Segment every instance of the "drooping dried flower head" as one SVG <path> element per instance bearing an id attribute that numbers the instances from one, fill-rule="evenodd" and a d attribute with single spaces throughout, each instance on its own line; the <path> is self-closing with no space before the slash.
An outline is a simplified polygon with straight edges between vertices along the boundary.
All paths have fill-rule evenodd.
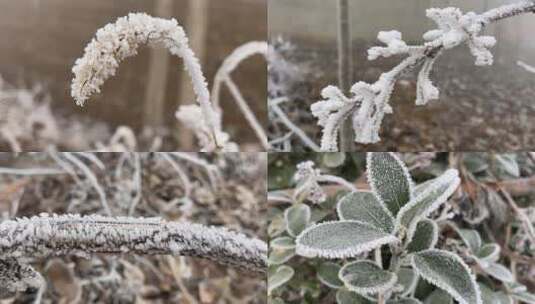
<path id="1" fill-rule="evenodd" d="M 139 47 L 146 44 L 150 46 L 162 45 L 170 51 L 170 53 L 183 59 L 185 68 L 190 77 L 197 100 L 200 105 L 204 119 L 210 132 L 215 134 L 217 119 L 210 102 L 210 96 L 205 78 L 198 60 L 188 44 L 188 39 L 183 29 L 175 19 L 165 19 L 152 17 L 144 13 L 132 13 L 127 16 L 119 18 L 115 23 L 111 23 L 98 30 L 94 39 L 86 46 L 83 57 L 77 59 L 73 68 L 74 78 L 71 85 L 71 94 L 77 104 L 82 106 L 93 94 L 100 92 L 100 88 L 107 79 L 114 76 L 119 65 L 124 59 L 136 55 Z"/>

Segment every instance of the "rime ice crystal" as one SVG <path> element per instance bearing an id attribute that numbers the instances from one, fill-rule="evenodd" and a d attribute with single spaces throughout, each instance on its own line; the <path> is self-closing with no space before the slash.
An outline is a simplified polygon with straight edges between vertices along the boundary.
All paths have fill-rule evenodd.
<path id="1" fill-rule="evenodd" d="M 5 221 L 0 224 L 0 275 L 6 268 L 13 269 L 19 267 L 24 274 L 20 279 L 32 279 L 24 284 L 13 284 L 13 288 L 18 289 L 35 285 L 35 275 L 24 266 L 25 259 L 71 254 L 84 255 L 95 253 L 106 253 L 163 254 L 195 256 L 209 259 L 219 263 L 262 273 L 266 271 L 267 263 L 267 245 L 261 240 L 249 238 L 242 234 L 229 231 L 223 228 L 207 227 L 200 224 L 167 222 L 158 218 L 107 217 L 97 215 L 88 216 L 72 215 L 53 215 L 43 214 L 29 218 L 21 218 Z"/>
<path id="2" fill-rule="evenodd" d="M 320 175 L 319 169 L 315 169 L 313 161 L 305 161 L 297 165 L 297 171 L 294 177 L 298 184 L 295 190 L 294 194 L 294 198 L 296 201 L 300 201 L 303 199 L 307 199 L 316 204 L 326 201 L 326 195 L 320 186 L 318 182 Z"/>
<path id="3" fill-rule="evenodd" d="M 215 135 L 210 129 L 209 125 L 202 114 L 202 108 L 197 105 L 193 104 L 189 105 L 180 106 L 178 110 L 175 114 L 175 116 L 182 124 L 193 132 L 197 138 L 201 147 L 203 147 L 202 152 L 209 152 L 217 150 L 219 148 L 225 152 L 238 152 L 238 146 L 234 143 L 229 141 L 230 137 L 227 133 L 223 132 L 218 126 L 215 131 Z M 220 126 L 221 117 L 218 111 L 215 115 L 218 124 L 216 125 Z"/>

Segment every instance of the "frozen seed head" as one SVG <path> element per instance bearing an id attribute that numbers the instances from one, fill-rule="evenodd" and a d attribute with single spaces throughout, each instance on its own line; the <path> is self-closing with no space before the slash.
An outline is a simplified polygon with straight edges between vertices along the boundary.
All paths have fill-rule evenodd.
<path id="1" fill-rule="evenodd" d="M 201 113 L 211 133 L 216 133 L 217 118 L 210 101 L 210 96 L 205 78 L 198 60 L 188 44 L 188 39 L 183 29 L 175 19 L 165 19 L 152 17 L 144 13 L 130 13 L 129 15 L 118 19 L 115 23 L 111 23 L 98 30 L 94 39 L 86 46 L 83 57 L 77 59 L 73 68 L 74 77 L 71 86 L 71 94 L 77 105 L 83 106 L 86 101 L 94 94 L 100 92 L 100 88 L 107 79 L 114 75 L 121 61 L 136 54 L 139 47 L 145 44 L 150 46 L 161 45 L 168 49 L 170 53 L 183 59 L 185 68 L 189 75 L 199 104 L 201 108 Z"/>
<path id="2" fill-rule="evenodd" d="M 127 16 L 119 18 L 115 23 L 111 23 L 98 30 L 95 37 L 85 48 L 83 57 L 77 59 L 72 70 L 75 76 L 71 86 L 71 94 L 78 105 L 82 105 L 95 93 L 99 93 L 101 85 L 110 77 L 114 75 L 121 61 L 137 54 L 137 49 L 144 44 L 152 45 L 162 43 L 173 53 L 182 53 L 184 48 L 188 48 L 188 41 L 184 31 L 178 24 L 175 19 L 167 20 L 159 18 L 155 18 L 143 13 L 132 13 Z M 194 57 L 184 59 L 196 61 Z"/>

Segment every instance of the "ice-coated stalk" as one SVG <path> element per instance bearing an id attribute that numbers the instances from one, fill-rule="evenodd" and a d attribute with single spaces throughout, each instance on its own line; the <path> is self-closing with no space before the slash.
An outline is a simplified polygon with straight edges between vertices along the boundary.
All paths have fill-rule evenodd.
<path id="1" fill-rule="evenodd" d="M 124 253 L 139 254 L 164 254 L 199 257 L 209 259 L 221 264 L 228 265 L 250 271 L 262 273 L 266 271 L 267 265 L 267 244 L 259 239 L 252 239 L 240 233 L 232 232 L 222 228 L 184 222 L 168 222 L 158 218 L 109 217 L 94 215 L 89 216 L 73 215 L 53 215 L 43 214 L 29 218 L 20 218 L 6 221 L 0 224 L 0 261 L 6 261 L 10 259 L 23 259 L 35 257 L 45 257 L 70 254 L 77 254 L 86 255 L 94 253 L 120 254 Z"/>

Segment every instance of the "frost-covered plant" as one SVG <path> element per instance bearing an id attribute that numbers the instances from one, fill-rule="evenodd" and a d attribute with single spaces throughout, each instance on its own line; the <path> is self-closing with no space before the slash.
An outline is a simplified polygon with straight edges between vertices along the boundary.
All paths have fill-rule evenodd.
<path id="1" fill-rule="evenodd" d="M 203 132 L 208 140 L 202 141 L 204 151 L 223 150 L 235 150 L 233 145 L 228 146 L 228 135 L 220 129 L 220 120 L 210 101 L 210 94 L 198 60 L 189 46 L 187 37 L 183 29 L 175 19 L 165 19 L 152 17 L 143 13 L 132 13 L 127 16 L 119 18 L 115 23 L 111 23 L 98 30 L 94 39 L 86 46 L 83 57 L 77 59 L 72 69 L 74 76 L 71 86 L 71 94 L 77 104 L 82 106 L 93 94 L 100 92 L 100 88 L 108 78 L 114 76 L 121 61 L 137 54 L 138 48 L 145 44 L 153 46 L 162 45 L 170 51 L 170 53 L 183 59 L 185 68 L 191 79 L 200 109 L 201 119 L 196 115 L 197 124 L 187 127 L 197 127 L 196 131 Z M 192 114 L 191 107 L 182 112 L 186 115 Z M 198 128 L 198 123 L 202 124 L 202 128 Z"/>
<path id="2" fill-rule="evenodd" d="M 249 238 L 242 234 L 229 231 L 223 228 L 211 227 L 185 222 L 167 222 L 158 218 L 109 217 L 94 215 L 90 216 L 70 215 L 53 215 L 43 214 L 29 218 L 21 218 L 0 222 L 0 280 L 3 284 L 0 288 L 0 294 L 7 294 L 25 290 L 30 287 L 38 287 L 41 283 L 40 275 L 29 265 L 31 259 L 71 254 L 86 257 L 91 254 L 99 253 L 116 254 L 163 254 L 191 256 L 206 258 L 219 263 L 261 273 L 265 272 L 267 245 L 261 240 Z"/>
<path id="3" fill-rule="evenodd" d="M 439 91 L 429 78 L 434 62 L 444 51 L 463 44 L 467 45 L 474 56 L 476 65 L 491 65 L 494 60 L 489 50 L 496 42 L 495 37 L 482 35 L 484 28 L 491 23 L 510 17 L 525 13 L 535 12 L 535 1 L 520 1 L 513 4 L 505 5 L 481 14 L 470 12 L 464 14 L 457 8 L 452 7 L 444 8 L 428 8 L 426 15 L 436 23 L 438 28 L 424 33 L 423 38 L 426 42 L 422 45 L 412 46 L 403 41 L 401 33 L 397 31 L 381 31 L 378 35 L 378 40 L 387 46 L 372 47 L 368 51 L 368 60 L 374 60 L 380 57 L 388 57 L 396 55 L 404 55 L 409 56 L 391 70 L 382 74 L 375 83 L 358 82 L 353 85 L 348 97 L 338 87 L 328 86 L 321 91 L 323 99 L 311 105 L 311 112 L 318 120 L 318 124 L 323 128 L 322 132 L 321 147 L 323 151 L 333 151 L 338 150 L 337 136 L 342 123 L 347 119 L 352 119 L 353 127 L 355 134 L 355 142 L 366 144 L 380 142 L 379 131 L 385 114 L 394 113 L 389 101 L 397 79 L 406 72 L 421 67 L 417 79 L 416 105 L 425 105 L 431 100 L 439 98 Z"/>
<path id="4" fill-rule="evenodd" d="M 56 120 L 50 108 L 50 97 L 46 96 L 41 101 L 38 96 L 43 94 L 43 88 L 40 86 L 35 86 L 31 89 L 17 89 L 4 82 L 0 75 L 0 141 L 6 141 L 10 150 L 14 152 L 21 152 L 25 146 L 31 143 L 34 149 L 43 149 L 51 143 L 58 142 L 60 135 L 60 131 Z"/>
<path id="5" fill-rule="evenodd" d="M 445 204 L 457 190 L 461 181 L 457 169 L 448 169 L 438 177 L 416 184 L 405 165 L 395 153 L 368 153 L 366 162 L 369 191 L 359 190 L 346 193 L 339 200 L 335 201 L 337 219 L 313 223 L 327 216 L 321 210 L 296 201 L 284 211 L 285 231 L 270 241 L 268 289 L 274 300 L 282 294 L 277 292 L 285 285 L 299 287 L 292 279 L 298 273 L 286 262 L 299 256 L 306 258 L 306 262 L 312 266 L 320 282 L 336 291 L 337 303 L 451 303 L 490 303 L 489 298 L 498 303 L 511 303 L 512 299 L 532 303 L 533 295 L 527 292 L 526 288 L 516 282 L 512 273 L 500 263 L 500 245 L 490 242 L 484 242 L 476 230 L 460 228 L 451 222 L 451 206 Z M 446 226 L 453 227 L 464 245 L 459 251 L 450 249 L 441 242 L 441 247 L 436 249 L 441 231 Z M 422 297 L 415 289 L 424 282 L 434 285 L 437 290 Z M 485 278 L 491 278 L 501 283 L 503 288 L 497 292 L 488 287 Z M 308 280 L 300 288 L 314 284 Z M 458 241 L 448 238 L 445 243 Z M 332 260 L 323 261 L 316 258 Z"/>

